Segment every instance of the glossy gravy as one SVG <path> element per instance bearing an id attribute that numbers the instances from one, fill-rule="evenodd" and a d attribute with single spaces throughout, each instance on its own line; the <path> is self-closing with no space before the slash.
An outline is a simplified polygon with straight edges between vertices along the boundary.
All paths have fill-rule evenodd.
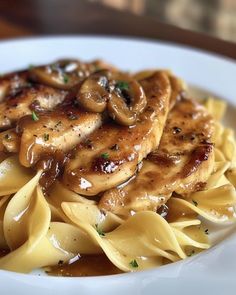
<path id="1" fill-rule="evenodd" d="M 104 255 L 86 255 L 82 256 L 76 261 L 71 264 L 65 264 L 59 263 L 58 265 L 46 268 L 46 272 L 50 275 L 59 276 L 73 277 L 92 276 L 98 276 L 116 274 L 122 273 L 122 271 L 120 270 L 110 262 L 108 258 Z"/>
<path id="2" fill-rule="evenodd" d="M 106 255 L 83 255 L 76 261 L 70 264 L 65 264 L 61 261 L 59 261 L 58 265 L 47 267 L 46 266 L 45 271 L 48 275 L 57 276 L 73 277 L 92 276 L 99 276 L 106 275 L 119 274 L 123 272 L 110 262 Z M 8 254 L 10 250 L 0 249 L 0 258 Z"/>

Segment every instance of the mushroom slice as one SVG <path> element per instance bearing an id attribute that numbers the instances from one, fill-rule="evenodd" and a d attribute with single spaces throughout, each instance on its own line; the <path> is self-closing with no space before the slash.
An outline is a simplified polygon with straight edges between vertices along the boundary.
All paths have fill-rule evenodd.
<path id="1" fill-rule="evenodd" d="M 47 85 L 57 88 L 66 90 L 70 89 L 90 75 L 92 73 L 104 67 L 112 67 L 106 64 L 99 61 L 95 61 L 90 63 L 84 63 L 78 60 L 65 59 L 63 60 L 59 60 L 53 64 L 44 66 L 34 67 L 30 70 L 30 78 L 34 81 Z"/>
<path id="2" fill-rule="evenodd" d="M 88 111 L 101 113 L 105 110 L 107 105 L 107 101 L 110 97 L 109 88 L 109 82 L 108 77 L 111 73 L 107 71 L 100 71 L 92 74 L 82 82 L 77 95 L 77 99 L 79 103 L 84 109 Z"/>
<path id="3" fill-rule="evenodd" d="M 94 195 L 118 185 L 130 178 L 136 171 L 137 164 L 158 146 L 169 109 L 169 102 L 171 91 L 170 83 L 166 74 L 162 72 L 155 72 L 152 76 L 140 82 L 145 92 L 147 99 L 147 106 L 139 116 L 135 126 L 129 127 L 120 125 L 113 123 L 108 123 L 103 125 L 89 136 L 86 141 L 90 143 L 89 147 L 86 143 L 79 144 L 75 151 L 74 158 L 69 160 L 65 167 L 63 179 L 65 184 L 73 191 L 86 195 Z"/>
<path id="4" fill-rule="evenodd" d="M 78 103 L 88 111 L 97 112 L 103 112 L 107 108 L 108 113 L 113 120 L 122 125 L 129 126 L 134 124 L 138 116 L 144 109 L 147 103 L 145 94 L 141 85 L 137 81 L 127 74 L 102 70 L 92 74 L 81 83 L 77 96 Z"/>
<path id="5" fill-rule="evenodd" d="M 115 85 L 115 90 L 112 94 L 108 102 L 107 107 L 110 117 L 118 123 L 122 125 L 128 126 L 133 125 L 136 121 L 138 116 L 144 109 L 146 107 L 147 101 L 145 94 L 141 85 L 133 78 L 130 78 L 125 81 L 118 81 Z"/>
<path id="6" fill-rule="evenodd" d="M 22 117 L 26 115 L 30 114 L 34 111 L 36 112 L 46 110 L 50 110 L 63 101 L 67 93 L 67 92 L 55 89 L 42 85 L 38 85 L 31 88 L 25 88 L 15 95 L 11 96 L 7 100 L 0 103 L 0 129 L 4 129 L 9 128 L 18 120 Z"/>

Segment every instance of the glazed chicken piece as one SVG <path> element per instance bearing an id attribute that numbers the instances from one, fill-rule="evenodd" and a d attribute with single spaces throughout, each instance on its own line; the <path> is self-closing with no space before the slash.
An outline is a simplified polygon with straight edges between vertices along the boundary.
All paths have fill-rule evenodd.
<path id="1" fill-rule="evenodd" d="M 213 118 L 207 112 L 203 106 L 191 99 L 182 99 L 169 114 L 163 134 L 158 149 L 148 155 L 147 159 L 144 160 L 142 167 L 135 178 L 131 179 L 129 183 L 123 187 L 111 189 L 104 193 L 99 203 L 99 207 L 120 215 L 130 215 L 131 211 L 147 210 L 151 210 L 155 211 L 166 202 L 173 192 L 183 195 L 186 195 L 190 193 L 204 188 L 205 183 L 213 169 L 214 159 L 213 147 L 211 140 L 214 128 Z"/>
<path id="2" fill-rule="evenodd" d="M 177 101 L 179 101 L 182 97 L 186 95 L 186 91 L 187 87 L 184 81 L 178 77 L 172 74 L 173 73 L 169 70 L 163 70 L 168 76 L 170 81 L 171 87 L 170 105 L 170 110 L 173 108 Z M 137 72 L 134 76 L 135 79 L 140 80 L 144 79 L 152 75 L 155 71 L 153 70 L 145 70 L 143 71 Z"/>
<path id="3" fill-rule="evenodd" d="M 4 75 L 0 79 L 0 129 L 7 129 L 13 126 L 16 121 L 22 117 L 29 114 L 36 109 L 41 111 L 46 110 L 50 110 L 63 101 L 68 92 L 67 90 L 71 90 L 76 85 L 93 72 L 103 69 L 107 69 L 113 71 L 117 71 L 114 67 L 100 60 L 96 60 L 89 63 L 85 63 L 78 60 L 64 59 L 66 60 L 59 60 L 49 65 L 43 66 L 32 66 L 26 71 L 21 71 Z"/>
<path id="4" fill-rule="evenodd" d="M 28 72 L 22 72 L 23 74 L 12 74 L 6 75 L 3 82 L 11 79 L 15 81 L 18 76 L 22 75 L 30 81 L 44 84 L 33 84 L 30 88 L 20 89 L 18 86 L 18 91 L 10 91 L 11 95 L 0 105 L 0 109 L 4 110 L 4 116 L 0 117 L 0 125 L 5 129 L 14 123 L 17 124 L 16 131 L 12 129 L 0 133 L 0 150 L 6 152 L 19 152 L 19 157 L 22 165 L 27 167 L 32 166 L 42 157 L 52 155 L 57 151 L 66 152 L 71 149 L 93 131 L 101 125 L 101 114 L 95 113 L 90 113 L 78 108 L 78 104 L 71 103 L 75 100 L 75 95 L 78 90 L 81 81 L 92 72 L 105 68 L 115 72 L 115 68 L 99 60 L 94 61 L 90 63 L 84 63 L 77 60 L 66 59 L 68 60 L 60 60 L 50 65 L 30 68 Z M 59 90 L 60 88 L 65 90 Z"/>
<path id="5" fill-rule="evenodd" d="M 0 78 L 0 102 L 1 102 L 8 96 L 12 96 L 16 94 L 17 92 L 26 87 L 29 87 L 30 85 L 27 79 L 28 77 L 28 72 L 26 71 L 19 71 L 21 72 L 12 73 L 4 75 Z"/>
<path id="6" fill-rule="evenodd" d="M 171 93 L 170 80 L 165 72 L 157 71 L 151 76 L 139 81 L 143 88 L 147 100 L 147 104 L 145 109 L 139 116 L 135 125 L 131 126 L 123 126 L 113 123 L 109 123 L 105 124 L 89 136 L 85 142 L 78 145 L 74 154 L 74 158 L 69 160 L 65 167 L 63 178 L 64 183 L 73 191 L 86 195 L 94 195 L 118 185 L 130 178 L 135 172 L 137 168 L 137 164 L 158 146 L 162 134 L 169 108 L 169 102 Z"/>
<path id="7" fill-rule="evenodd" d="M 46 86 L 40 85 L 35 86 L 30 88 L 25 88 L 16 94 L 6 98 L 3 102 L 0 103 L 0 129 L 6 129 L 12 127 L 17 120 L 26 115 L 30 114 L 34 111 L 52 110 L 55 106 L 61 103 L 64 99 L 67 93 L 66 91 L 57 90 Z"/>
<path id="8" fill-rule="evenodd" d="M 114 67 L 100 60 L 96 60 L 92 62 L 86 63 L 79 60 L 73 59 L 61 59 L 51 64 L 47 65 L 31 67 L 29 70 L 29 78 L 32 82 L 36 82 L 45 85 L 64 90 L 68 90 L 72 88 L 82 81 L 91 74 L 99 70 L 104 69 L 115 71 Z"/>
<path id="9" fill-rule="evenodd" d="M 0 152 L 12 153 L 16 153 L 19 151 L 20 143 L 20 138 L 16 132 L 15 129 L 10 129 L 0 133 Z"/>
<path id="10" fill-rule="evenodd" d="M 21 136 L 19 154 L 19 158 L 20 162 L 23 166 L 28 167 L 35 165 L 38 161 L 46 155 L 53 155 L 57 151 L 66 152 L 72 149 L 87 136 L 102 124 L 102 118 L 101 114 L 87 112 L 75 107 L 65 106 L 50 112 L 45 112 L 38 115 L 38 121 L 33 121 L 31 116 L 25 116 L 18 122 L 17 127 L 18 132 Z"/>

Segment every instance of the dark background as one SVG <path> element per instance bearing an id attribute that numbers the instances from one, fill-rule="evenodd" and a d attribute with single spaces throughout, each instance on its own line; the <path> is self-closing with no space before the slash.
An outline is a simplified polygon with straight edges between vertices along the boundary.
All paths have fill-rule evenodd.
<path id="1" fill-rule="evenodd" d="M 224 55 L 236 59 L 236 0 L 89 0 L 0 0 L 0 39 L 28 36 L 32 36 L 58 34 L 94 34 L 132 36 L 149 38 L 174 42 L 188 45 Z"/>

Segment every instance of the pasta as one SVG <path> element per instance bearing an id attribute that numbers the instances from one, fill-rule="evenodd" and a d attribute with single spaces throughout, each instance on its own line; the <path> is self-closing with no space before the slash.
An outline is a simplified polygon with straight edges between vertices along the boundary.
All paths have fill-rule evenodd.
<path id="1" fill-rule="evenodd" d="M 129 272 L 148 269 L 184 259 L 211 247 L 212 243 L 208 236 L 208 231 L 204 225 L 206 221 L 218 224 L 235 222 L 236 216 L 235 210 L 236 200 L 236 143 L 233 130 L 221 124 L 226 108 L 226 103 L 211 97 L 203 101 L 191 103 L 205 119 L 213 122 L 212 133 L 208 139 L 213 141 L 208 147 L 209 156 L 199 164 L 202 152 L 201 147 L 184 156 L 178 151 L 167 159 L 163 155 L 162 144 L 169 129 L 164 129 L 157 153 L 149 154 L 146 161 L 138 160 L 139 165 L 132 173 L 133 177 L 116 186 L 98 181 L 99 185 L 106 185 L 106 192 L 91 193 L 90 189 L 91 183 L 81 177 L 81 190 L 86 186 L 85 194 L 80 194 L 75 190 L 74 178 L 69 182 L 62 177 L 61 166 L 68 161 L 77 157 L 68 153 L 68 158 L 61 160 L 61 156 L 56 147 L 60 139 L 56 138 L 53 144 L 49 143 L 49 133 L 45 133 L 40 138 L 35 135 L 36 141 L 29 140 L 29 153 L 34 149 L 32 158 L 24 165 L 15 141 L 15 153 L 10 152 L 6 142 L 2 141 L 0 172 L 0 249 L 3 253 L 0 257 L 0 269 L 26 273 L 44 267 L 49 273 L 52 266 L 61 266 L 76 263 L 83 257 L 99 255 L 105 257 L 121 272 Z M 134 89 L 130 92 L 140 96 L 134 103 L 137 113 L 132 113 L 132 108 L 125 109 L 124 113 L 116 114 L 114 105 L 109 105 L 110 101 L 119 105 L 121 109 L 126 107 L 116 101 L 117 97 L 109 98 L 108 106 L 101 105 L 95 100 L 92 105 L 81 96 L 81 105 L 88 111 L 94 112 L 93 108 L 107 108 L 108 115 L 117 122 L 111 124 L 121 124 L 120 130 L 133 129 L 126 126 L 138 124 L 136 115 L 145 111 L 143 94 L 141 84 L 145 90 L 145 82 L 141 82 L 151 75 L 155 75 L 156 71 L 147 71 L 139 73 L 132 77 L 118 74 L 117 69 L 100 62 L 85 64 L 80 62 L 79 67 L 86 82 L 85 89 L 92 87 L 98 77 L 95 68 L 99 66 L 105 73 L 100 80 L 99 88 L 111 76 L 121 84 L 126 79 Z M 28 78 L 63 91 L 68 91 L 80 82 L 73 71 L 68 73 L 70 84 L 63 87 L 63 72 L 59 76 L 52 70 L 55 80 L 42 68 L 38 66 Z M 171 124 L 171 114 L 175 112 L 176 96 L 185 85 L 168 71 L 161 71 L 157 74 L 169 78 L 172 89 L 170 115 L 165 124 Z M 51 122 L 60 136 L 73 135 L 68 129 L 60 130 L 63 119 L 60 112 L 60 120 Z M 107 169 L 117 169 L 106 164 L 110 155 L 101 149 L 102 156 L 98 164 Z M 45 113 L 30 112 L 36 125 L 50 111 L 44 109 Z M 28 125 L 21 125 L 16 121 L 9 128 L 15 127 L 22 137 Z M 95 153 L 93 143 L 84 136 L 84 141 L 91 154 Z M 43 151 L 46 160 L 40 164 L 35 160 L 40 157 L 35 154 Z M 73 117 L 70 124 L 75 128 L 77 114 L 72 112 L 68 115 Z M 101 125 L 100 110 L 96 115 L 97 127 Z M 119 90 L 121 96 L 128 91 L 125 84 Z M 110 150 L 109 154 L 119 150 L 116 143 Z M 181 128 L 174 126 L 173 134 L 181 133 Z M 63 66 L 56 64 L 60 71 L 65 71 Z M 152 175 L 148 168 L 156 166 Z M 64 137 L 63 149 L 69 139 Z M 87 161 L 86 156 L 81 156 L 80 161 Z M 6 137 L 6 131 L 4 131 L 4 140 L 12 140 Z M 0 104 L 0 112 L 4 105 L 4 100 Z M 194 166 L 185 171 L 193 161 Z M 77 147 L 84 148 L 79 141 Z M 40 127 L 35 128 L 36 135 Z M 212 161 L 208 168 L 207 161 Z M 82 135 L 81 126 L 78 133 Z M 135 153 L 132 160 L 138 157 Z M 92 76 L 92 81 L 86 81 Z M 136 150 L 141 148 L 136 144 Z M 148 161 L 153 161 L 149 166 Z M 192 142 L 196 139 L 191 137 Z M 108 75 L 107 71 L 113 73 Z"/>

